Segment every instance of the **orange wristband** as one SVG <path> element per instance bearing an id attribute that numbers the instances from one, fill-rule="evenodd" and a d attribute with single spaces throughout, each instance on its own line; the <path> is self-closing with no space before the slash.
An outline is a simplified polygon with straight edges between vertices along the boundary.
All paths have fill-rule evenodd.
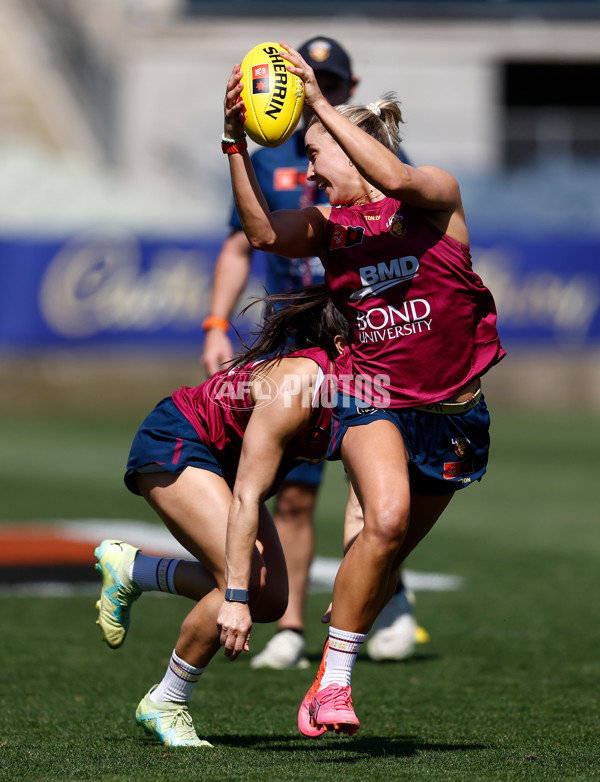
<path id="1" fill-rule="evenodd" d="M 247 151 L 247 142 L 245 138 L 242 138 L 241 140 L 234 142 L 230 142 L 222 141 L 221 144 L 223 153 L 228 155 L 240 153 Z"/>
<path id="2" fill-rule="evenodd" d="M 227 331 L 229 327 L 229 321 L 226 319 L 219 316 L 209 316 L 204 319 L 202 326 L 202 330 L 206 331 L 212 329 L 218 329 L 223 331 Z"/>

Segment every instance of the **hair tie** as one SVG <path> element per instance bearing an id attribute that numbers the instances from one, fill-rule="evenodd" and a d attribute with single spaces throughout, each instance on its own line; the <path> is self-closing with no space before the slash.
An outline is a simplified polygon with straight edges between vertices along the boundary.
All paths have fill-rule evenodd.
<path id="1" fill-rule="evenodd" d="M 366 107 L 369 111 L 379 117 L 381 117 L 381 109 L 377 104 L 373 103 L 370 103 L 366 105 Z"/>

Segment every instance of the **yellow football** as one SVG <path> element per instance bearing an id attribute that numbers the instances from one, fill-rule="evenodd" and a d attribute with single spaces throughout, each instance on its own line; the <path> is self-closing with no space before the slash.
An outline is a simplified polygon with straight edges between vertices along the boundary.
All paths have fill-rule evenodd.
<path id="1" fill-rule="evenodd" d="M 288 62 L 280 56 L 281 46 L 273 42 L 266 42 L 256 46 L 247 53 L 241 64 L 243 89 L 240 96 L 245 105 L 242 120 L 245 131 L 252 140 L 263 146 L 276 147 L 282 144 L 293 134 L 301 117 L 304 104 L 304 84 L 299 77 L 287 71 Z"/>

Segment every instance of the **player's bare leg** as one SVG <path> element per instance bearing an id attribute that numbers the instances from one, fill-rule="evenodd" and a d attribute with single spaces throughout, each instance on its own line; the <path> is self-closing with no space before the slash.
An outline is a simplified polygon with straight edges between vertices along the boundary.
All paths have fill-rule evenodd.
<path id="1" fill-rule="evenodd" d="M 408 473 L 408 456 L 401 435 L 391 422 L 379 420 L 367 425 L 350 428 L 346 433 L 342 445 L 342 458 L 364 514 L 364 524 L 345 553 L 335 581 L 327 657 L 321 683 L 308 708 L 311 727 L 351 734 L 355 733 L 360 724 L 353 707 L 351 693 L 351 678 L 354 662 L 378 613 L 388 598 L 397 581 L 397 558 L 408 527 L 410 507 L 410 491 Z"/>
<path id="2" fill-rule="evenodd" d="M 198 738 L 189 713 L 188 704 L 206 666 L 220 647 L 217 616 L 224 597 L 225 581 L 225 546 L 228 514 L 232 494 L 224 479 L 208 471 L 189 467 L 176 476 L 165 473 L 151 473 L 138 476 L 138 488 L 172 533 L 201 563 L 206 573 L 210 574 L 212 586 L 202 597 L 185 619 L 166 671 L 158 685 L 151 687 L 139 703 L 136 713 L 136 722 L 165 745 L 206 747 L 208 743 Z M 255 621 L 277 621 L 287 605 L 287 576 L 283 554 L 275 528 L 267 509 L 263 506 L 260 513 L 257 546 L 253 557 L 250 587 L 250 607 Z M 182 588 L 191 574 L 187 571 L 179 583 Z"/>

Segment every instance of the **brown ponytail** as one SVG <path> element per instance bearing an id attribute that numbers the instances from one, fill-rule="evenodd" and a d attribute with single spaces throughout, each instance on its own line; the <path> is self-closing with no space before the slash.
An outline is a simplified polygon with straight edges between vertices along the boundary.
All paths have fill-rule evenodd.
<path id="1" fill-rule="evenodd" d="M 249 307 L 261 302 L 265 303 L 265 315 L 261 330 L 253 333 L 257 336 L 250 346 L 244 345 L 245 351 L 234 360 L 233 365 L 240 366 L 266 357 L 277 358 L 286 353 L 311 347 L 319 347 L 325 350 L 331 359 L 335 359 L 338 353 L 333 340 L 337 334 L 348 340 L 349 330 L 346 319 L 329 298 L 324 283 L 299 289 L 287 294 L 274 294 L 256 300 L 242 311 L 246 312 Z"/>

